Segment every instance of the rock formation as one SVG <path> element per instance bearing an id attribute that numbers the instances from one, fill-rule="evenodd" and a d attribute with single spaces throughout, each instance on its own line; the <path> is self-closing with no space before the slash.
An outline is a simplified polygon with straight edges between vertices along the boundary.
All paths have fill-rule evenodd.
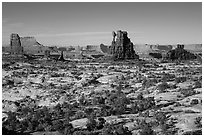
<path id="1" fill-rule="evenodd" d="M 139 57 L 135 52 L 133 48 L 133 44 L 130 40 L 127 35 L 127 33 L 128 32 L 119 30 L 118 32 L 117 30 L 117 35 L 113 30 L 113 38 L 112 45 L 110 47 L 110 54 L 113 54 L 113 58 L 116 59 L 138 59 Z"/>
<path id="2" fill-rule="evenodd" d="M 24 49 L 24 51 L 25 53 L 34 55 L 35 54 L 41 54 L 43 55 L 46 50 L 49 50 L 48 47 L 44 46 L 38 42 L 35 38 L 36 37 L 32 37 L 29 36 L 25 37 L 20 37 L 21 44 Z"/>
<path id="3" fill-rule="evenodd" d="M 175 60 L 185 60 L 196 59 L 196 56 L 192 53 L 191 53 L 184 49 L 184 45 L 182 45 L 178 44 L 176 49 L 172 50 L 168 52 L 167 53 L 166 58 L 165 56 L 166 59 Z"/>
<path id="4" fill-rule="evenodd" d="M 171 45 L 150 45 L 150 49 L 154 50 L 158 50 L 163 52 L 167 52 L 173 49 L 173 46 Z"/>
<path id="5" fill-rule="evenodd" d="M 154 58 L 161 59 L 162 58 L 162 54 L 160 53 L 150 53 L 148 54 Z"/>
<path id="6" fill-rule="evenodd" d="M 102 44 L 100 44 L 100 48 L 102 52 L 103 53 L 107 53 L 108 55 L 109 51 L 109 46 Z"/>
<path id="7" fill-rule="evenodd" d="M 41 46 L 43 45 L 39 43 L 35 38 L 35 37 L 28 36 L 26 37 L 20 37 L 20 39 L 22 46 L 33 46 L 33 45 L 37 46 Z"/>
<path id="8" fill-rule="evenodd" d="M 63 53 L 63 51 L 61 51 L 61 54 L 58 60 L 61 61 L 65 61 Z"/>
<path id="9" fill-rule="evenodd" d="M 13 34 L 15 33 L 11 34 L 10 39 L 10 46 L 11 50 L 10 48 L 10 53 L 13 54 L 22 55 L 23 53 L 23 46 L 22 48 L 20 38 L 18 34 Z"/>

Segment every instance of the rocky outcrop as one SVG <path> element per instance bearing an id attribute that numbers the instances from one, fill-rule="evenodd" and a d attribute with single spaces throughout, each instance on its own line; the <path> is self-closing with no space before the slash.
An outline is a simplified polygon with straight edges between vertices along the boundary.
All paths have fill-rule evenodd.
<path id="1" fill-rule="evenodd" d="M 22 46 L 31 46 L 35 45 L 36 46 L 41 46 L 43 45 L 36 41 L 37 40 L 33 37 L 26 36 L 28 37 L 20 37 L 20 40 L 22 44 Z"/>
<path id="2" fill-rule="evenodd" d="M 65 61 L 63 53 L 63 51 L 61 51 L 61 54 L 58 60 L 61 61 Z"/>
<path id="3" fill-rule="evenodd" d="M 46 50 L 49 50 L 48 47 L 46 47 L 39 43 L 34 37 L 29 37 L 30 36 L 26 37 L 22 37 L 20 38 L 21 44 L 24 49 L 25 53 L 30 54 L 41 54 L 43 55 Z"/>
<path id="4" fill-rule="evenodd" d="M 23 53 L 23 46 L 22 48 L 20 38 L 18 34 L 13 34 L 15 33 L 11 34 L 10 39 L 10 50 L 11 48 L 10 53 L 13 54 L 22 55 Z"/>
<path id="5" fill-rule="evenodd" d="M 110 47 L 110 54 L 112 54 L 114 59 L 138 59 L 139 57 L 135 52 L 133 48 L 133 44 L 130 40 L 127 35 L 128 33 L 126 31 L 122 31 L 121 30 L 117 31 L 117 35 L 113 30 L 113 38 L 112 45 Z"/>
<path id="6" fill-rule="evenodd" d="M 172 50 L 173 46 L 171 45 L 150 45 L 150 49 L 154 50 L 158 50 L 163 52 L 167 51 L 167 52 L 171 50 Z"/>
<path id="7" fill-rule="evenodd" d="M 103 53 L 107 53 L 107 55 L 110 51 L 109 50 L 109 46 L 102 44 L 100 44 L 100 48 Z"/>
<path id="8" fill-rule="evenodd" d="M 164 58 L 171 60 L 187 60 L 196 59 L 196 56 L 192 53 L 191 53 L 184 49 L 184 45 L 182 45 L 178 44 L 176 49 L 172 50 L 168 52 L 167 53 L 166 57 Z"/>
<path id="9" fill-rule="evenodd" d="M 148 54 L 154 58 L 161 59 L 162 58 L 162 54 L 160 53 L 150 53 Z"/>

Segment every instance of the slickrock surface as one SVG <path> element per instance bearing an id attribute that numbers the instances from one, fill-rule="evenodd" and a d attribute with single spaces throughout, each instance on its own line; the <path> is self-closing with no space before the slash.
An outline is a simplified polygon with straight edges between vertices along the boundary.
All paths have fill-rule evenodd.
<path id="1" fill-rule="evenodd" d="M 171 135 L 186 134 L 200 134 L 202 130 L 202 64 L 195 60 L 193 61 L 185 61 L 178 63 L 162 63 L 160 62 L 154 63 L 146 61 L 124 62 L 123 61 L 115 62 L 108 61 L 102 63 L 83 61 L 74 62 L 74 61 L 65 62 L 47 61 L 31 61 L 22 63 L 18 62 L 11 63 L 3 62 L 2 81 L 2 117 L 4 130 L 14 131 L 20 134 L 104 134 L 108 135 L 115 134 L 157 134 Z"/>

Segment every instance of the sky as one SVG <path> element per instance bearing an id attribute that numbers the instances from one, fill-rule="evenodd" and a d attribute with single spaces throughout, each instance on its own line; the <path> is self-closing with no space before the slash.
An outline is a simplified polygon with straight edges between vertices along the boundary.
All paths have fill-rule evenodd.
<path id="1" fill-rule="evenodd" d="M 34 3 L 29 2 L 25 3 L 19 2 L 20 3 L 2 2 L 2 40 L 3 44 L 9 44 L 10 34 L 13 33 L 18 33 L 20 37 L 33 36 L 37 39 L 37 41 L 46 46 L 50 46 L 54 45 L 61 46 L 84 46 L 89 44 L 94 45 L 105 44 L 110 45 L 112 40 L 112 31 L 123 30 L 128 32 L 128 36 L 134 44 L 174 44 L 178 43 L 189 44 L 198 44 L 202 43 L 202 2 L 180 3 L 177 2 L 173 3 L 163 3 L 159 2 L 149 3 L 140 3 L 136 2 L 130 3 L 97 3 L 81 3 L 83 2 L 73 3 L 68 2 L 66 3 L 40 3 L 42 2 Z"/>

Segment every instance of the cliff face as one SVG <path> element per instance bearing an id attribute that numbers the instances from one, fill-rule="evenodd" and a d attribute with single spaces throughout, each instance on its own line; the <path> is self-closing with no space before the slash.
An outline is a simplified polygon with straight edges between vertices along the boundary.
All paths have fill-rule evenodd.
<path id="1" fill-rule="evenodd" d="M 22 46 L 34 46 L 32 45 L 37 46 L 42 46 L 39 42 L 38 43 L 34 37 L 21 37 L 20 40 L 22 44 Z"/>
<path id="2" fill-rule="evenodd" d="M 150 45 L 150 48 L 153 50 L 158 50 L 163 52 L 167 52 L 171 50 L 172 50 L 173 46 L 171 45 Z"/>
<path id="3" fill-rule="evenodd" d="M 166 59 L 175 60 L 187 60 L 196 59 L 196 56 L 192 53 L 191 53 L 184 49 L 184 45 L 180 45 L 178 44 L 176 49 L 169 51 L 166 55 Z"/>
<path id="4" fill-rule="evenodd" d="M 117 30 L 117 35 L 114 31 L 113 34 L 113 38 L 112 45 L 110 47 L 110 54 L 113 54 L 113 58 L 116 59 L 138 59 L 139 57 L 135 52 L 133 48 L 133 44 L 130 40 L 127 35 L 128 33 L 125 31 L 123 31 L 119 30 L 118 32 Z"/>
<path id="5" fill-rule="evenodd" d="M 25 53 L 30 54 L 44 54 L 45 50 L 49 50 L 47 49 L 49 48 L 44 46 L 38 42 L 37 41 L 34 37 L 21 37 L 20 39 L 22 47 L 23 46 Z"/>
<path id="6" fill-rule="evenodd" d="M 20 38 L 18 34 L 11 34 L 10 39 L 10 53 L 13 54 L 23 54 L 23 46 L 22 48 Z"/>

